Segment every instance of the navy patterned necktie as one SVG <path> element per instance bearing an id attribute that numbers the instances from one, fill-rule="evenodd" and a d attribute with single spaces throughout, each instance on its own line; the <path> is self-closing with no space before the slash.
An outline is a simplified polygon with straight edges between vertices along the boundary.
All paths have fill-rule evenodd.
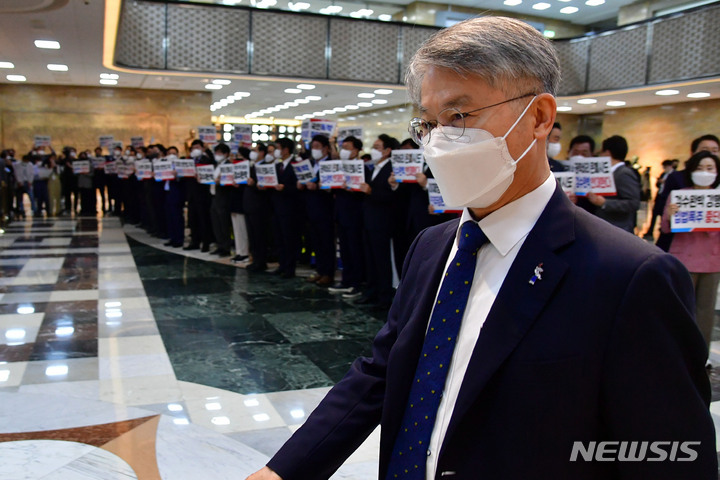
<path id="1" fill-rule="evenodd" d="M 467 221 L 462 225 L 458 239 L 458 250 L 446 272 L 432 314 L 404 413 L 402 423 L 395 442 L 386 479 L 426 480 L 426 464 L 430 440 L 446 379 L 474 275 L 478 250 L 488 239 L 475 221 Z"/>

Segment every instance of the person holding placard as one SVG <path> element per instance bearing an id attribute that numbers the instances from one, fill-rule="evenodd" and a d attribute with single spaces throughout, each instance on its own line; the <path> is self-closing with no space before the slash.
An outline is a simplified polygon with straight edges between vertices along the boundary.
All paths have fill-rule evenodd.
<path id="1" fill-rule="evenodd" d="M 269 245 L 269 236 L 272 213 L 270 194 L 268 190 L 257 188 L 257 177 L 255 165 L 262 164 L 274 164 L 275 160 L 274 156 L 269 154 L 269 146 L 259 141 L 249 154 L 249 158 L 251 162 L 250 176 L 243 198 L 243 207 L 247 221 L 249 245 L 252 261 L 246 268 L 253 273 L 267 270 L 267 264 Z"/>
<path id="2" fill-rule="evenodd" d="M 371 173 L 366 171 L 367 183 L 361 184 L 361 190 L 365 195 L 363 206 L 363 216 L 365 253 L 367 280 L 367 289 L 362 296 L 355 301 L 356 304 L 373 306 L 382 309 L 389 308 L 393 296 L 391 254 L 391 241 L 393 229 L 393 192 L 388 181 L 392 171 L 390 159 L 393 150 L 399 148 L 399 142 L 394 138 L 382 133 L 375 141 L 371 153 L 375 165 Z"/>
<path id="3" fill-rule="evenodd" d="M 34 165 L 31 161 L 31 155 L 24 155 L 20 161 L 16 161 L 13 165 L 15 173 L 16 185 L 15 189 L 16 199 L 16 214 L 18 218 L 25 218 L 24 200 L 24 196 L 28 195 L 31 205 L 31 209 L 34 204 L 33 190 L 34 172 Z"/>
<path id="4" fill-rule="evenodd" d="M 690 273 L 695 291 L 696 321 L 709 350 L 714 326 L 715 308 L 718 297 L 718 286 L 720 282 L 720 229 L 711 231 L 674 232 L 668 252 L 678 258 L 686 267 Z M 720 185 L 718 174 L 720 170 L 720 161 L 717 156 L 707 151 L 699 151 L 686 162 L 684 171 L 685 182 L 692 187 L 680 190 L 700 190 L 717 189 Z M 678 205 L 668 202 L 661 223 L 663 233 L 670 233 L 670 217 L 678 212 Z"/>
<path id="5" fill-rule="evenodd" d="M 95 192 L 93 185 L 93 171 L 91 163 L 91 159 L 89 155 L 89 151 L 82 151 L 78 157 L 78 162 L 87 162 L 88 166 L 87 173 L 81 173 L 77 174 L 77 183 L 80 194 L 80 216 L 89 217 L 93 217 L 97 215 L 97 204 Z"/>
<path id="6" fill-rule="evenodd" d="M 148 159 L 151 161 L 153 170 L 153 178 L 151 190 L 152 192 L 151 198 L 153 211 L 155 216 L 155 236 L 161 239 L 169 239 L 167 222 L 167 218 L 164 214 L 167 192 L 166 184 L 162 177 L 163 173 L 160 173 L 159 179 L 155 172 L 172 172 L 172 165 L 164 159 L 167 154 L 167 150 L 163 144 L 153 144 L 148 146 Z M 162 165 L 164 169 L 158 166 Z"/>
<path id="7" fill-rule="evenodd" d="M 186 194 L 188 205 L 188 224 L 191 231 L 191 240 L 189 245 L 183 249 L 190 250 L 201 248 L 201 252 L 209 252 L 209 248 L 213 238 L 210 209 L 212 199 L 210 191 L 210 185 L 206 184 L 202 184 L 189 178 L 185 185 L 188 187 Z M 206 150 L 203 140 L 195 139 L 191 143 L 190 157 L 194 160 L 196 167 L 206 165 L 212 165 L 214 168 L 214 161 L 210 156 L 212 152 Z"/>
<path id="8" fill-rule="evenodd" d="M 42 210 L 45 209 L 47 216 L 51 216 L 51 212 L 50 203 L 48 183 L 52 171 L 50 167 L 50 158 L 56 158 L 56 154 L 53 152 L 47 157 L 42 159 L 35 164 L 34 169 L 34 176 L 33 189 L 35 197 L 35 207 L 34 216 L 38 217 L 42 217 Z"/>
<path id="9" fill-rule="evenodd" d="M 234 184 L 230 208 L 234 242 L 235 242 L 235 255 L 231 260 L 232 263 L 236 263 L 245 262 L 249 257 L 249 244 L 247 223 L 243 203 L 244 193 L 247 187 L 247 180 L 238 177 L 237 165 L 241 164 L 245 165 L 249 161 L 250 151 L 248 147 L 240 146 L 238 150 L 237 158 L 232 163 L 236 166 L 234 172 Z"/>
<path id="10" fill-rule="evenodd" d="M 102 147 L 99 146 L 94 149 L 95 156 L 93 160 L 93 183 L 94 189 L 100 194 L 102 211 L 104 215 L 109 209 L 108 205 L 109 203 L 109 196 L 106 191 L 107 183 L 107 179 L 105 171 L 105 162 L 109 159 L 104 156 Z"/>
<path id="11" fill-rule="evenodd" d="M 295 271 L 300 249 L 300 230 L 302 225 L 303 207 L 297 186 L 297 179 L 292 164 L 294 158 L 295 142 L 285 136 L 276 142 L 276 151 L 280 151 L 281 161 L 275 164 L 278 183 L 271 195 L 275 216 L 276 225 L 278 234 L 276 240 L 278 244 L 279 268 L 270 273 L 278 274 L 281 278 L 291 279 L 295 277 Z"/>
<path id="12" fill-rule="evenodd" d="M 640 207 L 641 186 L 637 176 L 632 169 L 624 163 L 628 150 L 627 142 L 623 137 L 615 135 L 605 139 L 602 143 L 602 151 L 600 156 L 609 156 L 611 160 L 611 169 L 616 189 L 616 194 L 612 196 L 601 196 L 592 192 L 587 194 L 587 200 L 596 207 L 593 213 L 599 217 L 620 228 L 630 233 L 634 233 L 637 220 L 637 212 Z"/>
<path id="13" fill-rule="evenodd" d="M 211 221 L 216 243 L 216 249 L 209 253 L 223 257 L 230 256 L 231 242 L 231 204 L 233 192 L 235 188 L 234 183 L 226 185 L 222 185 L 221 180 L 221 167 L 232 165 L 230 158 L 230 149 L 225 143 L 220 143 L 214 147 L 215 168 L 214 172 L 215 186 L 215 191 L 211 203 Z"/>
<path id="14" fill-rule="evenodd" d="M 62 168 L 61 175 L 61 188 L 64 201 L 64 206 L 61 214 L 67 213 L 69 215 L 76 215 L 79 202 L 79 193 L 77 187 L 77 179 L 73 170 L 72 163 L 77 157 L 76 151 L 73 147 L 65 146 L 62 151 L 59 163 Z"/>
<path id="15" fill-rule="evenodd" d="M 335 191 L 335 216 L 337 223 L 337 233 L 342 264 L 342 280 L 328 289 L 330 293 L 341 293 L 345 299 L 355 299 L 361 295 L 360 286 L 364 277 L 363 215 L 363 201 L 365 196 L 364 192 L 354 191 L 347 188 Z M 363 144 L 361 140 L 353 136 L 347 136 L 342 143 L 339 155 L 343 161 L 358 160 Z"/>
<path id="16" fill-rule="evenodd" d="M 301 197 L 304 202 L 306 215 L 310 225 L 310 246 L 315 255 L 315 263 L 316 273 L 305 279 L 310 282 L 322 287 L 327 287 L 333 284 L 336 265 L 334 225 L 333 219 L 334 201 L 332 190 L 323 188 L 319 183 L 319 172 L 321 163 L 330 160 L 330 143 L 328 137 L 324 135 L 315 135 L 310 144 L 314 175 L 312 180 L 305 183 L 298 182 L 297 186 L 301 193 Z"/>
<path id="17" fill-rule="evenodd" d="M 185 201 L 183 189 L 183 186 L 177 176 L 177 172 L 173 171 L 175 178 L 172 180 L 166 180 L 162 182 L 164 190 L 166 192 L 164 209 L 167 217 L 167 225 L 169 240 L 164 245 L 176 248 L 183 247 L 184 239 L 185 222 L 183 214 L 183 210 Z M 172 164 L 178 159 L 179 149 L 174 146 L 170 146 L 167 150 L 166 160 Z"/>

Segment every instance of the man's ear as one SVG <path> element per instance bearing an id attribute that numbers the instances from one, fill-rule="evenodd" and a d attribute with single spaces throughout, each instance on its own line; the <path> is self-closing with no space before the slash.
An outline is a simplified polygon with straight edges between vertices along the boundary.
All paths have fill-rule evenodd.
<path id="1" fill-rule="evenodd" d="M 542 93 L 536 97 L 533 107 L 535 115 L 534 137 L 539 140 L 547 138 L 551 131 L 556 118 L 557 106 L 555 98 L 550 93 Z"/>

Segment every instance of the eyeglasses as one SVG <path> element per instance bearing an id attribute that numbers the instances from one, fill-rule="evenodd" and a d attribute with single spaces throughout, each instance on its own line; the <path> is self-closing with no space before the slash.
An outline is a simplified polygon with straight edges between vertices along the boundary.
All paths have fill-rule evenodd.
<path id="1" fill-rule="evenodd" d="M 446 138 L 451 141 L 456 141 L 464 134 L 465 128 L 465 118 L 477 112 L 530 96 L 536 96 L 535 92 L 522 95 L 493 104 L 466 112 L 462 112 L 458 109 L 454 107 L 448 108 L 440 112 L 437 116 L 437 121 L 427 121 L 417 117 L 410 120 L 408 130 L 412 138 L 417 144 L 426 145 L 429 141 L 432 132 L 438 125 L 455 127 L 457 132 L 451 132 L 441 131 Z"/>

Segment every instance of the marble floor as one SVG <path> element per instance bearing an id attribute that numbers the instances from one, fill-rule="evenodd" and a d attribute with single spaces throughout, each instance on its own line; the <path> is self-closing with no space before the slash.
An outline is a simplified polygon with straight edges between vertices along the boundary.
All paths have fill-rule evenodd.
<path id="1" fill-rule="evenodd" d="M 369 353 L 371 339 L 382 324 L 385 312 L 358 308 L 301 279 L 283 280 L 267 274 L 250 274 L 243 268 L 209 255 L 162 247 L 162 242 L 113 218 L 31 219 L 10 225 L 0 237 L 0 479 L 146 479 L 150 480 L 241 479 L 260 467 L 306 418 L 332 384 L 340 379 L 355 356 Z M 379 431 L 375 432 L 332 478 L 368 480 L 376 478 Z M 720 427 L 720 367 L 711 372 L 714 394 L 711 410 Z M 720 342 L 713 342 L 711 360 L 720 366 Z"/>

